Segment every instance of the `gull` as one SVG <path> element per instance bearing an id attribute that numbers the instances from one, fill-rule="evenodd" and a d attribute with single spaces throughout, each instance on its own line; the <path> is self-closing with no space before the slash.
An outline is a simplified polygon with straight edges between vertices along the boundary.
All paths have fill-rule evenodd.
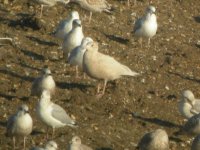
<path id="1" fill-rule="evenodd" d="M 191 150 L 199 150 L 200 148 L 200 135 L 197 135 L 193 141 L 192 143 Z"/>
<path id="2" fill-rule="evenodd" d="M 70 32 L 72 28 L 72 24 L 73 20 L 78 19 L 79 19 L 79 15 L 77 11 L 72 11 L 67 18 L 67 19 L 64 20 L 60 22 L 54 34 L 55 36 L 56 37 L 63 40 L 66 35 Z"/>
<path id="3" fill-rule="evenodd" d="M 69 0 L 33 0 L 36 2 L 40 4 L 41 4 L 40 17 L 41 18 L 42 17 L 43 7 L 46 6 L 51 7 L 55 5 L 56 5 L 57 1 L 58 2 L 65 4 L 65 5 L 69 3 Z"/>
<path id="4" fill-rule="evenodd" d="M 107 82 L 108 81 L 117 79 L 123 76 L 133 76 L 140 75 L 129 68 L 127 66 L 123 65 L 114 59 L 114 58 L 104 54 L 98 52 L 98 44 L 97 42 L 93 42 L 86 46 L 86 52 L 84 53 L 83 60 L 83 71 L 85 72 L 91 77 L 98 80 L 104 80 L 104 84 L 102 93 L 100 93 L 99 92 L 100 90 L 100 86 L 98 83 L 97 93 L 99 93 L 100 98 L 103 94 L 104 95 Z"/>
<path id="5" fill-rule="evenodd" d="M 48 90 L 52 95 L 55 91 L 56 85 L 51 73 L 50 69 L 45 67 L 44 69 L 43 67 L 42 74 L 42 75 L 34 80 L 33 85 L 32 83 L 31 94 L 32 96 L 36 96 L 40 97 L 42 93 L 43 90 Z"/>
<path id="6" fill-rule="evenodd" d="M 137 37 L 141 38 L 141 40 L 142 40 L 143 36 L 145 38 L 148 38 L 148 47 L 150 44 L 150 38 L 151 38 L 156 34 L 157 30 L 157 19 L 155 13 L 156 10 L 154 6 L 148 6 L 146 10 L 146 11 L 145 15 L 137 20 L 136 19 L 135 25 L 133 31 L 134 35 Z M 142 45 L 142 41 L 139 41 L 141 42 L 141 47 Z"/>
<path id="7" fill-rule="evenodd" d="M 182 93 L 182 95 L 181 99 L 179 103 L 179 110 L 182 115 L 186 118 L 188 119 L 192 117 L 193 115 L 198 114 L 200 113 L 200 99 L 197 99 L 195 98 L 193 93 L 191 93 L 193 92 L 189 90 L 185 90 Z"/>
<path id="8" fill-rule="evenodd" d="M 73 66 L 76 66 L 76 77 L 78 77 L 78 68 L 82 69 L 83 61 L 83 56 L 86 50 L 86 46 L 92 42 L 94 41 L 89 37 L 87 37 L 83 38 L 83 39 L 80 46 L 77 47 L 70 52 L 68 59 L 68 63 Z"/>
<path id="9" fill-rule="evenodd" d="M 102 11 L 106 12 L 110 12 L 111 6 L 106 0 L 70 0 L 70 2 L 74 2 L 79 4 L 83 9 L 90 11 L 89 23 L 90 23 L 92 16 L 92 12 L 102 12 Z"/>
<path id="10" fill-rule="evenodd" d="M 29 150 L 57 150 L 58 148 L 57 143 L 54 141 L 48 141 L 45 146 L 45 148 L 35 147 L 34 147 Z"/>
<path id="11" fill-rule="evenodd" d="M 81 43 L 83 38 L 84 38 L 84 36 L 82 30 L 81 20 L 77 19 L 76 19 L 73 21 L 72 30 L 65 36 L 62 48 L 65 60 L 66 59 L 67 59 L 70 52 L 75 48 L 79 46 L 80 46 Z"/>
<path id="12" fill-rule="evenodd" d="M 139 149 L 140 150 L 169 150 L 169 139 L 167 134 L 165 130 L 161 129 L 158 129 L 152 132 L 147 133 L 143 136 L 138 145 Z"/>
<path id="13" fill-rule="evenodd" d="M 40 120 L 47 126 L 47 139 L 48 137 L 48 127 L 52 127 L 53 130 L 52 135 L 52 139 L 54 135 L 54 131 L 56 127 L 57 128 L 63 127 L 67 125 L 67 126 L 76 127 L 76 125 L 75 121 L 71 119 L 64 109 L 58 105 L 54 103 L 50 100 L 50 95 L 49 91 L 44 90 L 42 93 L 40 100 L 36 108 L 37 115 Z"/>
<path id="14" fill-rule="evenodd" d="M 23 136 L 24 140 L 24 150 L 25 148 L 25 144 L 26 136 L 27 136 L 32 133 L 33 122 L 31 117 L 28 111 L 29 111 L 29 109 L 27 105 L 23 104 L 18 109 L 17 113 L 9 117 L 7 124 L 7 128 L 6 135 L 10 137 L 13 137 L 13 146 L 15 150 L 15 137 L 18 137 Z"/>
<path id="15" fill-rule="evenodd" d="M 188 120 L 185 124 L 180 130 L 180 131 L 177 132 L 177 134 L 183 134 L 196 135 L 200 134 L 200 114 L 196 114 L 198 115 L 195 115 L 188 119 Z"/>
<path id="16" fill-rule="evenodd" d="M 69 146 L 68 150 L 92 150 L 92 148 L 88 147 L 88 146 L 81 143 L 81 141 L 80 137 L 76 136 L 75 135 L 72 139 L 71 144 Z"/>

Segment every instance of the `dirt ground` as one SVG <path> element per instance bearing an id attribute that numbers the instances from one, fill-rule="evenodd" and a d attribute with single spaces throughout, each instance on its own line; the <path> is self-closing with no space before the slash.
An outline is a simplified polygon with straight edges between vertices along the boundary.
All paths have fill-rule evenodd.
<path id="1" fill-rule="evenodd" d="M 177 104 L 180 97 L 180 92 L 184 89 L 189 89 L 193 91 L 196 97 L 200 97 L 199 85 L 200 81 L 200 41 L 200 6 L 200 0 L 181 0 L 183 1 L 173 0 L 166 1 L 154 0 L 151 2 L 157 8 L 158 24 L 158 31 L 155 37 L 153 38 L 149 49 L 145 40 L 142 49 L 131 33 L 135 19 L 142 15 L 145 9 L 148 5 L 148 1 L 143 0 L 138 0 L 136 5 L 127 6 L 126 0 L 108 0 L 109 3 L 113 5 L 114 9 L 113 14 L 99 13 L 93 14 L 92 21 L 89 25 L 88 20 L 89 13 L 75 4 L 71 3 L 66 6 L 59 4 L 54 7 L 48 8 L 44 7 L 44 14 L 41 20 L 38 18 L 39 12 L 39 5 L 32 1 L 24 0 L 9 1 L 9 4 L 0 3 L 0 33 L 1 37 L 10 37 L 14 39 L 14 45 L 4 45 L 0 47 L 0 140 L 0 150 L 12 150 L 12 139 L 4 136 L 6 130 L 5 126 L 8 116 L 16 112 L 18 106 L 25 102 L 29 106 L 34 120 L 34 132 L 27 140 L 27 149 L 35 145 L 42 145 L 45 143 L 44 136 L 45 126 L 37 120 L 35 113 L 35 109 L 38 99 L 30 96 L 30 89 L 32 81 L 39 75 L 41 69 L 46 65 L 50 67 L 57 85 L 57 90 L 52 100 L 63 107 L 70 115 L 73 115 L 79 125 L 78 128 L 65 127 L 56 130 L 56 134 L 54 140 L 59 144 L 59 149 L 64 150 L 71 139 L 73 135 L 78 135 L 82 138 L 82 142 L 97 150 L 132 150 L 136 149 L 137 143 L 145 133 L 160 128 L 165 129 L 169 135 L 170 141 L 170 149 L 175 150 L 189 150 L 191 145 L 190 141 L 191 137 L 173 135 L 179 129 L 184 122 L 184 118 L 178 113 Z M 101 99 L 97 99 L 95 95 L 97 82 L 90 79 L 76 79 L 74 69 L 65 63 L 61 58 L 63 53 L 59 48 L 62 42 L 58 40 L 50 34 L 54 30 L 60 20 L 64 19 L 73 10 L 77 10 L 80 14 L 83 25 L 83 29 L 85 36 L 89 36 L 99 43 L 99 51 L 112 56 L 135 71 L 142 74 L 136 78 L 125 77 L 115 81 L 109 82 L 105 94 Z M 22 149 L 23 145 L 23 139 L 18 137 L 17 149 Z"/>

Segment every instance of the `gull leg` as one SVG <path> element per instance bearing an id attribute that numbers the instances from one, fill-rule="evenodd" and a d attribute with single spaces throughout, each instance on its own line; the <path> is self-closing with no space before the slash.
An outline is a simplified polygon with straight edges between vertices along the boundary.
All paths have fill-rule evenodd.
<path id="1" fill-rule="evenodd" d="M 97 88 L 97 94 L 99 94 L 100 90 L 100 83 L 98 83 Z"/>
<path id="2" fill-rule="evenodd" d="M 56 129 L 52 128 L 52 138 L 53 140 L 55 130 Z"/>
<path id="3" fill-rule="evenodd" d="M 86 74 L 87 73 L 83 72 L 83 79 L 86 79 Z"/>
<path id="4" fill-rule="evenodd" d="M 103 88 L 102 95 L 104 95 L 107 83 L 107 80 L 104 80 L 104 84 Z"/>
<path id="5" fill-rule="evenodd" d="M 143 46 L 142 45 L 142 38 L 139 38 L 139 43 L 142 49 Z"/>
<path id="6" fill-rule="evenodd" d="M 47 141 L 48 139 L 48 135 L 49 127 L 47 125 L 46 137 Z"/>
<path id="7" fill-rule="evenodd" d="M 78 67 L 76 64 L 75 68 L 76 74 L 76 78 L 79 78 L 79 74 Z"/>
<path id="8" fill-rule="evenodd" d="M 127 4 L 129 8 L 130 5 L 130 0 L 127 0 Z"/>
<path id="9" fill-rule="evenodd" d="M 148 47 L 150 47 L 150 38 L 148 38 Z"/>
<path id="10" fill-rule="evenodd" d="M 42 14 L 44 5 L 42 4 L 41 4 L 40 17 L 38 18 L 42 18 Z"/>
<path id="11" fill-rule="evenodd" d="M 15 148 L 15 137 L 13 137 L 13 149 L 15 150 L 16 146 Z"/>
<path id="12" fill-rule="evenodd" d="M 24 137 L 24 142 L 23 140 L 24 144 L 23 142 L 24 145 L 23 146 L 24 150 L 25 150 L 26 137 Z"/>
<path id="13" fill-rule="evenodd" d="M 90 24 L 92 16 L 92 12 L 90 12 L 89 20 L 89 24 Z"/>

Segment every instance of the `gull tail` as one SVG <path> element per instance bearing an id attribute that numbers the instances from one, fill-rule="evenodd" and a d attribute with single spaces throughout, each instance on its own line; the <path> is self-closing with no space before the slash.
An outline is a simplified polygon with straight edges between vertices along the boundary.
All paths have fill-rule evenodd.
<path id="1" fill-rule="evenodd" d="M 122 65 L 123 69 L 122 75 L 127 76 L 137 76 L 141 74 L 138 73 L 133 71 L 129 68 L 126 66 Z"/>

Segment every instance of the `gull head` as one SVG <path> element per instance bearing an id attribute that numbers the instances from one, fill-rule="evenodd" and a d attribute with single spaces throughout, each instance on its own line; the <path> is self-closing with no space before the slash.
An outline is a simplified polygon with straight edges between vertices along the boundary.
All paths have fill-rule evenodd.
<path id="1" fill-rule="evenodd" d="M 98 43 L 96 42 L 89 42 L 86 46 L 86 50 L 89 51 L 94 51 L 92 52 L 97 51 L 98 51 Z"/>
<path id="2" fill-rule="evenodd" d="M 76 18 L 73 22 L 73 28 L 79 27 L 83 26 L 81 24 L 81 20 L 77 19 Z"/>
<path id="3" fill-rule="evenodd" d="M 79 19 L 79 15 L 77 11 L 73 11 L 70 13 L 70 17 L 73 19 Z"/>
<path id="4" fill-rule="evenodd" d="M 46 99 L 50 100 L 51 95 L 50 97 L 50 91 L 46 90 L 43 90 L 41 95 L 41 99 Z"/>
<path id="5" fill-rule="evenodd" d="M 47 76 L 52 75 L 52 74 L 49 68 L 45 67 L 42 71 L 42 74 Z"/>
<path id="6" fill-rule="evenodd" d="M 46 144 L 45 149 L 52 150 L 56 150 L 58 147 L 56 143 L 57 142 L 52 141 L 48 141 Z"/>
<path id="7" fill-rule="evenodd" d="M 27 105 L 25 104 L 21 105 L 18 109 L 18 113 L 19 112 L 24 114 L 29 113 L 29 109 Z"/>
<path id="8" fill-rule="evenodd" d="M 84 37 L 86 38 L 83 38 L 81 44 L 83 48 L 84 46 L 84 48 L 88 45 L 93 43 L 93 42 L 92 38 L 88 37 Z"/>
<path id="9" fill-rule="evenodd" d="M 188 90 L 184 90 L 182 93 L 182 99 L 183 101 L 192 102 L 195 100 L 194 95 L 192 92 L 193 91 Z"/>
<path id="10" fill-rule="evenodd" d="M 71 141 L 72 144 L 81 144 L 81 140 L 80 137 L 76 136 L 74 136 Z"/>
<path id="11" fill-rule="evenodd" d="M 154 14 L 156 12 L 156 8 L 153 6 L 148 6 L 146 9 L 146 13 L 149 14 L 147 13 Z"/>

